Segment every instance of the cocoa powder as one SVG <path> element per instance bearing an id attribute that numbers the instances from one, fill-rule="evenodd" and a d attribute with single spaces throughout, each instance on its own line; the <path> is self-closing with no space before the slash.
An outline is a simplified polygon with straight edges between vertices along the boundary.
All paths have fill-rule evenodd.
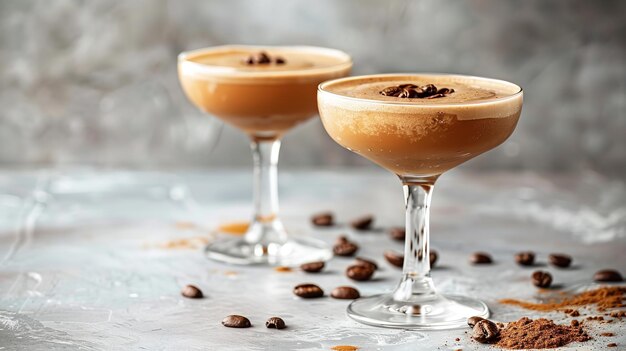
<path id="1" fill-rule="evenodd" d="M 513 299 L 503 299 L 498 301 L 503 304 L 515 305 L 527 309 L 538 311 L 555 311 L 564 309 L 568 307 L 587 306 L 595 305 L 599 311 L 604 311 L 608 309 L 620 308 L 626 306 L 623 301 L 626 297 L 626 287 L 603 287 L 588 291 L 565 298 L 561 300 L 554 300 L 547 303 L 536 303 Z"/>
<path id="2" fill-rule="evenodd" d="M 559 325 L 550 320 L 542 318 L 534 320 L 524 317 L 517 321 L 508 323 L 505 328 L 500 331 L 499 339 L 496 344 L 499 347 L 509 349 L 537 349 L 554 348 L 566 345 L 572 342 L 582 342 L 592 339 L 581 326 L 573 326 Z"/>

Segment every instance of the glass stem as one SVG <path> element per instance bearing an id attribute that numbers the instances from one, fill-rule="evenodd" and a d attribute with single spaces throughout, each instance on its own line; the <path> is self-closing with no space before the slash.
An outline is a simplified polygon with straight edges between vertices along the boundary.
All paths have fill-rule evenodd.
<path id="1" fill-rule="evenodd" d="M 429 215 L 432 192 L 436 177 L 423 179 L 402 179 L 404 188 L 406 211 L 406 230 L 403 275 L 402 279 L 394 294 L 394 299 L 400 301 L 410 301 L 417 298 L 422 300 L 430 295 L 435 296 L 436 292 L 430 274 L 429 229 Z"/>
<path id="2" fill-rule="evenodd" d="M 274 242 L 286 241 L 286 234 L 278 217 L 279 206 L 278 201 L 277 167 L 281 142 L 275 139 L 270 140 L 253 138 L 251 144 L 254 162 L 254 215 L 252 224 L 245 237 L 246 241 L 253 243 Z"/>

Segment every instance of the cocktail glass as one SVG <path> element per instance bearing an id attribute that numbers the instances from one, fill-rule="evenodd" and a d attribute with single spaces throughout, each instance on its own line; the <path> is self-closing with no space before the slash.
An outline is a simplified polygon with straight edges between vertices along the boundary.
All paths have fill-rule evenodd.
<path id="1" fill-rule="evenodd" d="M 384 327 L 427 329 L 447 329 L 465 326 L 468 317 L 475 316 L 487 317 L 489 313 L 486 304 L 476 298 L 438 293 L 431 278 L 429 256 L 429 213 L 432 191 L 436 180 L 444 172 L 504 142 L 513 132 L 521 112 L 522 102 L 522 89 L 517 85 L 503 81 L 484 78 L 455 75 L 401 74 L 397 75 L 376 75 L 338 79 L 322 83 L 318 89 L 318 104 L 323 125 L 331 137 L 342 146 L 397 174 L 404 187 L 406 210 L 406 235 L 402 279 L 392 292 L 355 300 L 349 306 L 347 312 L 350 317 L 365 324 Z M 370 96 L 366 98 L 353 94 L 363 83 L 390 81 L 408 83 L 426 84 L 433 81 L 440 82 L 462 94 L 464 85 L 499 89 L 501 96 L 449 103 L 447 98 L 430 99 L 396 98 Z"/>
<path id="2" fill-rule="evenodd" d="M 352 65 L 350 57 L 341 51 L 331 49 L 312 47 L 246 46 L 220 46 L 180 53 L 178 60 L 178 69 L 180 83 L 189 100 L 200 109 L 241 130 L 250 137 L 254 161 L 254 215 L 248 230 L 242 238 L 217 240 L 206 247 L 206 255 L 211 259 L 236 264 L 263 264 L 291 266 L 311 261 L 328 260 L 333 255 L 325 244 L 320 241 L 308 238 L 290 238 L 278 216 L 277 167 L 281 137 L 290 129 L 317 114 L 316 87 L 323 81 L 348 75 Z M 255 55 L 261 64 L 251 64 Z"/>

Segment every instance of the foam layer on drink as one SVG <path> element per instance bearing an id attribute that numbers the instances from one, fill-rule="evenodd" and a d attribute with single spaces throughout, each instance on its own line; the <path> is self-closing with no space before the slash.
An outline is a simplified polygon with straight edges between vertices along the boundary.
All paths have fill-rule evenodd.
<path id="1" fill-rule="evenodd" d="M 373 112 L 379 111 L 410 114 L 430 114 L 439 111 L 448 115 L 454 115 L 458 120 L 492 118 L 506 118 L 515 112 L 521 98 L 520 87 L 514 84 L 502 81 L 475 77 L 451 75 L 377 75 L 342 79 L 322 85 L 321 90 L 330 94 L 326 99 L 327 104 L 339 104 L 342 109 L 357 111 L 369 110 Z M 413 84 L 419 86 L 433 84 L 438 88 L 447 88 L 454 89 L 453 93 L 437 98 L 405 98 L 383 95 L 379 92 L 386 88 L 404 84 Z M 337 98 L 332 97 L 337 94 Z"/>
<path id="2" fill-rule="evenodd" d="M 186 74 L 208 75 L 213 78 L 247 80 L 251 82 L 262 80 L 266 82 L 270 79 L 314 79 L 326 73 L 337 72 L 339 66 L 343 66 L 348 70 L 352 63 L 349 56 L 342 52 L 331 49 L 301 46 L 288 47 L 236 46 L 221 46 L 188 52 L 183 54 L 179 57 L 180 68 Z M 248 64 L 247 59 L 262 52 L 274 60 L 264 64 Z M 274 59 L 279 58 L 283 61 L 279 65 Z"/>

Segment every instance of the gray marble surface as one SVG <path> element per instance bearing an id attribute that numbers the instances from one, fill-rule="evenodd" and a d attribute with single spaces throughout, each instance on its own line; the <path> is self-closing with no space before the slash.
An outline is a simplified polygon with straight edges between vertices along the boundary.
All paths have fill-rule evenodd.
<path id="1" fill-rule="evenodd" d="M 224 222 L 247 219 L 250 214 L 251 175 L 247 172 L 184 172 L 176 173 L 122 172 L 77 169 L 64 171 L 0 171 L 0 350 L 126 349 L 295 350 L 323 350 L 338 345 L 356 345 L 362 350 L 482 350 L 493 349 L 470 340 L 464 330 L 429 332 L 373 328 L 349 320 L 345 314 L 346 301 L 323 298 L 311 302 L 293 297 L 291 287 L 301 282 L 315 282 L 328 292 L 337 285 L 355 285 L 365 296 L 390 289 L 399 277 L 399 270 L 383 262 L 382 253 L 384 249 L 401 249 L 402 245 L 389 239 L 382 229 L 403 223 L 402 191 L 397 180 L 389 173 L 340 170 L 333 172 L 282 172 L 281 177 L 282 215 L 293 235 L 308 235 L 330 242 L 343 232 L 361 245 L 360 255 L 378 260 L 382 268 L 371 282 L 350 283 L 342 272 L 351 259 L 333 258 L 324 274 L 308 275 L 297 271 L 281 273 L 269 268 L 228 266 L 208 261 L 201 255 L 201 243 L 216 238 L 215 227 Z M 532 300 L 538 294 L 528 281 L 533 268 L 520 268 L 512 261 L 515 251 L 534 250 L 543 264 L 549 252 L 559 251 L 574 255 L 573 269 L 545 267 L 566 290 L 588 284 L 592 273 L 601 268 L 612 267 L 626 272 L 626 188 L 623 182 L 610 181 L 592 173 L 560 176 L 525 173 L 474 173 L 452 172 L 441 178 L 433 196 L 432 245 L 441 256 L 432 276 L 441 291 L 479 296 L 489 304 L 495 320 L 510 321 L 522 316 L 549 317 L 568 324 L 571 318 L 559 313 L 539 314 L 501 305 L 496 301 L 506 296 Z M 595 340 L 562 348 L 569 350 L 604 349 L 609 342 L 616 342 L 621 350 L 626 349 L 626 330 L 623 323 L 587 324 Z M 323 230 L 311 227 L 307 218 L 314 212 L 329 209 L 336 212 L 340 226 Z M 352 218 L 365 213 L 376 214 L 376 230 L 358 234 L 344 224 Z M 249 316 L 254 328 L 238 330 L 221 327 L 220 320 L 229 313 Z M 489 251 L 495 258 L 495 265 L 475 268 L 467 263 L 468 255 L 477 250 Z M 189 300 L 179 296 L 181 287 L 189 283 L 197 284 L 207 295 L 203 300 Z M 265 329 L 264 320 L 273 315 L 283 316 L 289 327 L 284 330 Z M 182 238 L 193 245 L 177 248 L 167 247 Z M 615 337 L 599 337 L 600 332 L 616 332 Z"/>

